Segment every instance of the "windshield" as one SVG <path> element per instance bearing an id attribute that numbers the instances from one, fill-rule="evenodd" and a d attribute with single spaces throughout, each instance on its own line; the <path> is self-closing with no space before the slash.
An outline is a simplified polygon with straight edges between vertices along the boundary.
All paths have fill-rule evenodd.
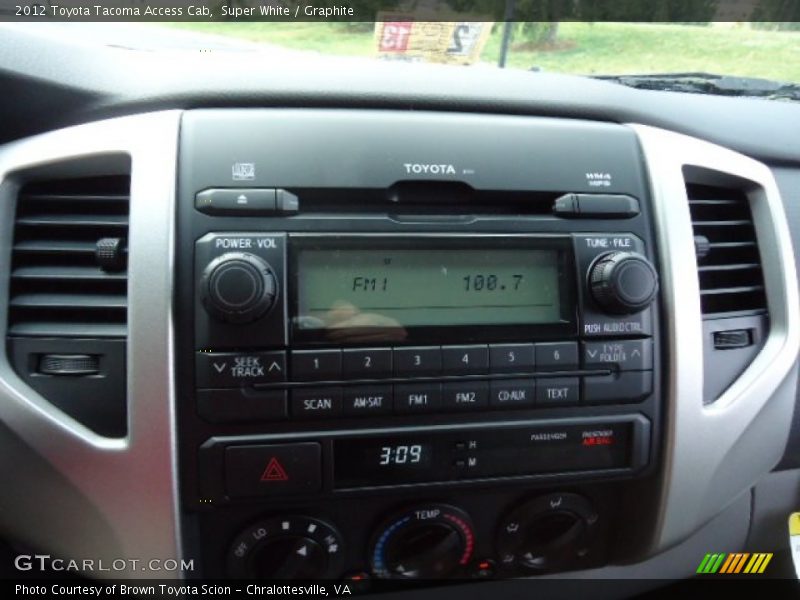
<path id="1" fill-rule="evenodd" d="M 216 38 L 258 45 L 262 50 L 285 49 L 328 55 L 370 57 L 385 60 L 443 63 L 468 66 L 504 66 L 508 68 L 583 75 L 702 73 L 761 78 L 789 82 L 800 82 L 800 23 L 728 22 L 684 23 L 560 22 L 515 22 L 510 24 L 486 22 L 385 22 L 329 23 L 311 22 L 289 23 L 266 22 L 248 23 L 174 23 L 160 25 L 195 33 Z"/>
<path id="2" fill-rule="evenodd" d="M 594 0 L 497 0 L 407 0 L 400 2 L 376 0 L 308 1 L 278 0 L 169 0 L 155 5 L 146 0 L 117 0 L 101 6 L 94 0 L 71 0 L 63 5 L 47 0 L 45 4 L 15 7 L 11 13 L 0 11 L 0 20 L 36 21 L 36 28 L 118 48 L 154 51 L 198 51 L 211 53 L 260 52 L 266 61 L 321 60 L 327 57 L 353 57 L 409 63 L 438 63 L 469 70 L 477 81 L 483 68 L 498 68 L 605 78 L 634 87 L 662 90 L 757 96 L 791 100 L 800 100 L 800 21 L 800 11 L 794 3 L 777 0 L 665 0 L 649 2 Z M 521 15 L 544 17 L 561 15 L 565 20 L 530 21 L 517 19 Z M 635 20 L 622 20 L 619 16 L 633 16 Z M 756 17 L 761 20 L 733 20 Z"/>

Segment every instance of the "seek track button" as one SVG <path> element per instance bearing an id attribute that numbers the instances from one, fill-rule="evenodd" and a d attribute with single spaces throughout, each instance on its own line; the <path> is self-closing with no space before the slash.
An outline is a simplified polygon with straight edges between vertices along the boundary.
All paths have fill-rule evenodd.
<path id="1" fill-rule="evenodd" d="M 286 381 L 286 354 L 282 351 L 256 353 L 210 353 L 200 352 L 196 354 L 196 383 L 198 388 L 231 388 L 250 385 Z"/>

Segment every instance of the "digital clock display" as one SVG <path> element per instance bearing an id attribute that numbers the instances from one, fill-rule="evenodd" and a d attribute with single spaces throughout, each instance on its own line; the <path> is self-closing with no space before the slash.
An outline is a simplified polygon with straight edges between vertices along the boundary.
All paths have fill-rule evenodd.
<path id="1" fill-rule="evenodd" d="M 442 447 L 437 447 L 433 440 L 417 437 L 406 439 L 398 437 L 384 439 L 374 438 L 337 440 L 334 447 L 335 460 L 334 460 L 337 484 L 344 487 L 377 484 L 401 483 L 428 480 L 436 468 L 437 456 L 441 456 Z"/>
<path id="2" fill-rule="evenodd" d="M 430 462 L 431 448 L 426 444 L 401 444 L 399 445 L 384 445 L 380 447 L 378 459 L 378 465 L 388 467 L 399 467 L 407 465 L 412 468 L 416 466 L 422 467 L 427 466 Z"/>

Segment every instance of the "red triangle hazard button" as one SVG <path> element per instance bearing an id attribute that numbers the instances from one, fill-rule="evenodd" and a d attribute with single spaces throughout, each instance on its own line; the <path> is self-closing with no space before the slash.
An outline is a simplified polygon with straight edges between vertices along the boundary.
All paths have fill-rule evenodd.
<path id="1" fill-rule="evenodd" d="M 272 457 L 268 463 L 260 478 L 262 482 L 288 481 L 289 477 L 279 460 L 275 457 Z"/>

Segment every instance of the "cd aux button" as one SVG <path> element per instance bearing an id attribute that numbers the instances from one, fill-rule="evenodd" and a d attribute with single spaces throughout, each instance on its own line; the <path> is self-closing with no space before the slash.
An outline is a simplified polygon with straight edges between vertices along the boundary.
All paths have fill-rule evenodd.
<path id="1" fill-rule="evenodd" d="M 509 380 L 500 380 L 491 382 L 490 393 L 490 403 L 493 408 L 504 408 L 527 407 L 534 405 L 536 383 L 534 379 L 513 379 Z"/>

